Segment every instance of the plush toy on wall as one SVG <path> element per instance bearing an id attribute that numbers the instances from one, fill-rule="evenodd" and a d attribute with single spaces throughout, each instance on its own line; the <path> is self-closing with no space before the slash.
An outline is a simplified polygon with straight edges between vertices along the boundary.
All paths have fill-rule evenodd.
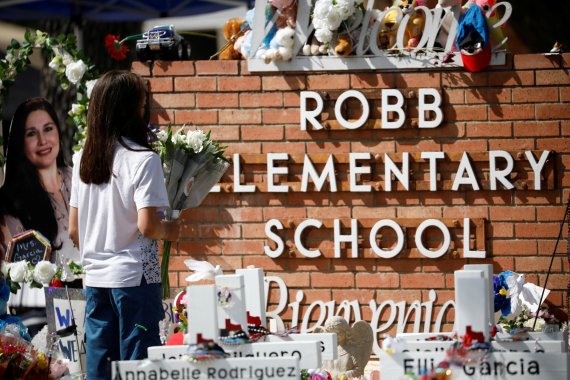
<path id="1" fill-rule="evenodd" d="M 297 4 L 297 0 L 270 0 L 274 12 L 278 13 L 278 16 L 276 20 L 276 24 L 279 29 L 286 27 L 286 26 L 295 27 L 296 23 Z"/>
<path id="2" fill-rule="evenodd" d="M 416 12 L 415 7 L 424 5 L 422 0 L 401 0 L 398 5 L 401 8 L 404 15 L 409 15 L 410 17 L 406 26 L 406 30 L 404 42 L 404 46 L 408 48 L 413 48 L 417 47 L 421 38 L 423 32 L 425 21 L 425 14 L 422 12 Z"/>
<path id="3" fill-rule="evenodd" d="M 505 23 L 500 27 L 496 28 L 490 27 L 496 24 L 499 20 L 499 16 L 495 11 L 489 15 L 488 12 L 496 5 L 496 0 L 475 0 L 475 4 L 481 9 L 487 18 L 489 23 L 489 30 L 491 39 L 491 43 L 493 47 L 500 45 L 505 38 L 505 36 L 502 29 L 507 25 Z M 507 49 L 506 42 L 503 46 L 503 48 Z"/>
<path id="4" fill-rule="evenodd" d="M 476 6 L 471 6 L 465 13 L 459 22 L 457 30 L 456 43 L 460 50 L 464 67 L 471 72 L 481 71 L 489 65 L 491 57 L 491 51 L 489 31 L 487 20 L 480 8 Z"/>
<path id="5" fill-rule="evenodd" d="M 353 49 L 353 45 L 351 39 L 351 37 L 347 34 L 343 34 L 337 37 L 335 48 L 334 46 L 334 51 L 336 55 L 342 57 L 346 57 L 351 54 L 351 53 Z"/>
<path id="6" fill-rule="evenodd" d="M 453 19 L 457 23 L 464 12 L 465 14 L 465 9 L 462 8 L 462 0 L 438 0 L 436 8 L 443 8 L 445 13 L 442 17 L 442 24 L 439 32 L 436 38 L 436 43 L 435 45 L 441 48 L 445 48 L 448 43 L 449 34 L 453 23 Z M 451 44 L 451 51 L 458 51 L 453 40 L 450 44 Z"/>
<path id="7" fill-rule="evenodd" d="M 315 38 L 314 33 L 313 33 L 306 44 L 303 46 L 302 50 L 302 54 L 306 56 L 309 56 L 324 55 L 328 54 L 328 50 L 327 46 L 318 41 L 316 37 Z"/>
<path id="8" fill-rule="evenodd" d="M 235 42 L 238 38 L 243 32 L 241 27 L 245 20 L 240 18 L 232 18 L 227 20 L 224 26 L 223 32 L 227 43 L 225 47 L 221 52 L 219 58 L 221 60 L 234 60 L 241 59 L 242 55 L 240 51 L 235 48 Z"/>
<path id="9" fill-rule="evenodd" d="M 393 48 L 396 42 L 398 28 L 399 28 L 398 14 L 398 10 L 391 10 L 385 14 L 380 26 L 378 35 L 377 40 L 377 44 L 380 49 L 389 49 Z"/>
<path id="10" fill-rule="evenodd" d="M 286 28 L 278 29 L 274 37 L 269 44 L 269 48 L 262 57 L 266 63 L 273 61 L 290 60 L 292 57 L 292 53 L 294 42 L 295 30 L 289 26 L 284 27 Z"/>

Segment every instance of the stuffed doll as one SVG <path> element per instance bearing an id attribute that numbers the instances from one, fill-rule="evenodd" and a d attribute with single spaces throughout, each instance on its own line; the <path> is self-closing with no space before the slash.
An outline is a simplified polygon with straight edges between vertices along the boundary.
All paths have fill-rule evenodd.
<path id="1" fill-rule="evenodd" d="M 7 312 L 7 304 L 10 294 L 10 289 L 4 277 L 0 275 L 0 334 L 11 335 L 17 338 L 21 338 L 29 342 L 32 341 L 26 326 L 22 323 L 20 318 L 15 316 L 9 315 Z"/>
<path id="2" fill-rule="evenodd" d="M 380 26 L 378 35 L 377 40 L 377 44 L 380 49 L 389 49 L 393 48 L 396 42 L 397 34 L 399 26 L 398 15 L 398 10 L 390 10 L 385 14 Z"/>
<path id="3" fill-rule="evenodd" d="M 422 12 L 416 12 L 415 9 L 418 6 L 423 6 L 423 0 L 401 0 L 398 5 L 402 9 L 402 13 L 405 15 L 411 15 L 406 26 L 406 30 L 404 42 L 404 46 L 408 48 L 413 48 L 417 47 L 421 38 L 423 32 L 425 21 L 425 14 Z"/>
<path id="4" fill-rule="evenodd" d="M 235 50 L 235 42 L 239 36 L 242 32 L 241 27 L 245 20 L 238 18 L 232 18 L 227 20 L 224 26 L 223 32 L 227 43 L 225 47 L 221 52 L 219 58 L 221 60 L 232 60 L 241 59 L 242 55 L 239 50 Z"/>
<path id="5" fill-rule="evenodd" d="M 295 27 L 296 23 L 297 5 L 297 0 L 269 0 L 273 8 L 273 11 L 278 13 L 278 16 L 276 20 L 276 24 L 278 29 L 285 28 L 283 27 L 288 26 Z"/>
<path id="6" fill-rule="evenodd" d="M 318 41 L 316 37 L 315 38 L 314 33 L 313 33 L 309 39 L 309 42 L 304 45 L 302 51 L 303 55 L 307 56 L 324 55 L 328 54 L 328 46 Z"/>
<path id="7" fill-rule="evenodd" d="M 292 58 L 292 52 L 294 43 L 295 29 L 289 26 L 278 30 L 269 45 L 269 48 L 262 57 L 267 64 L 272 61 L 289 60 Z"/>
<path id="8" fill-rule="evenodd" d="M 496 11 L 489 15 L 488 12 L 496 5 L 496 0 L 475 0 L 475 4 L 480 7 L 483 12 L 489 21 L 489 25 L 491 41 L 493 47 L 498 47 L 505 38 L 502 28 L 504 28 L 505 24 L 498 28 L 494 28 L 491 26 L 495 24 L 500 21 Z M 504 48 L 507 48 L 505 42 Z"/>
<path id="9" fill-rule="evenodd" d="M 353 45 L 350 36 L 347 34 L 343 34 L 338 36 L 334 50 L 334 51 L 337 56 L 344 57 L 350 55 L 353 49 Z"/>
<path id="10" fill-rule="evenodd" d="M 273 38 L 277 32 L 277 28 L 275 23 L 270 29 L 258 48 L 253 55 L 254 58 L 261 58 L 266 52 L 269 47 L 270 42 Z M 253 35 L 250 30 L 244 34 L 244 38 L 241 40 L 239 40 L 239 44 L 240 52 L 244 58 L 248 58 L 250 54 L 252 39 Z M 247 11 L 245 21 L 252 29 L 253 25 L 255 8 Z M 270 19 L 271 21 L 272 15 L 271 7 L 272 6 L 268 5 L 265 10 L 266 18 L 266 25 Z"/>

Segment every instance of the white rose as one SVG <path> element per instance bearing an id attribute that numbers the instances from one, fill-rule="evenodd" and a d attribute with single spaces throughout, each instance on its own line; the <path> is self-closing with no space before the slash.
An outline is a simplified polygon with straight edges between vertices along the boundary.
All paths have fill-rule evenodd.
<path id="1" fill-rule="evenodd" d="M 10 263 L 6 263 L 5 261 L 2 261 L 1 265 L 1 269 L 0 270 L 3 276 L 6 278 L 8 274 L 8 272 L 10 268 Z"/>
<path id="2" fill-rule="evenodd" d="M 67 66 L 73 63 L 74 62 L 73 58 L 69 53 L 64 50 L 62 56 L 62 61 L 65 66 Z"/>
<path id="3" fill-rule="evenodd" d="M 47 33 L 42 32 L 38 30 L 36 30 L 36 36 L 35 43 L 35 47 L 40 47 L 47 42 Z"/>
<path id="4" fill-rule="evenodd" d="M 70 63 L 66 68 L 65 74 L 68 79 L 71 83 L 76 84 L 80 81 L 87 70 L 87 66 L 86 65 L 82 60 L 78 60 L 78 61 Z"/>
<path id="5" fill-rule="evenodd" d="M 201 152 L 203 148 L 203 144 L 206 138 L 206 134 L 202 131 L 200 130 L 196 130 L 188 133 L 186 141 L 187 145 L 196 153 L 200 153 Z"/>
<path id="6" fill-rule="evenodd" d="M 12 281 L 15 282 L 21 283 L 25 281 L 28 276 L 29 270 L 27 261 L 21 261 L 19 262 L 13 263 L 10 265 L 9 274 Z"/>
<path id="7" fill-rule="evenodd" d="M 315 31 L 315 38 L 320 42 L 325 43 L 329 43 L 332 39 L 332 31 L 327 28 L 322 28 L 324 29 L 319 29 Z"/>
<path id="8" fill-rule="evenodd" d="M 73 105 L 72 103 L 71 114 L 75 115 L 79 115 L 83 113 L 85 110 L 85 106 L 81 104 L 78 104 L 74 103 Z"/>
<path id="9" fill-rule="evenodd" d="M 314 7 L 313 18 L 324 19 L 327 17 L 333 7 L 333 4 L 331 0 L 318 0 Z"/>
<path id="10" fill-rule="evenodd" d="M 339 11 L 336 7 L 328 15 L 326 19 L 328 26 L 331 31 L 337 30 L 338 28 L 341 24 L 343 20 Z"/>
<path id="11" fill-rule="evenodd" d="M 33 279 L 37 282 L 43 284 L 47 284 L 51 281 L 55 274 L 57 270 L 57 266 L 49 261 L 42 260 L 36 264 L 33 274 Z"/>
<path id="12" fill-rule="evenodd" d="M 159 130 L 156 134 L 157 137 L 160 142 L 166 142 L 167 136 L 168 138 L 168 134 L 167 132 L 163 130 Z"/>
<path id="13" fill-rule="evenodd" d="M 90 99 L 93 88 L 97 81 L 97 79 L 93 79 L 95 80 L 90 80 L 86 82 L 87 94 L 88 99 Z"/>
<path id="14" fill-rule="evenodd" d="M 184 145 L 185 141 L 186 141 L 186 137 L 182 128 L 180 128 L 172 137 L 172 139 L 175 145 Z"/>

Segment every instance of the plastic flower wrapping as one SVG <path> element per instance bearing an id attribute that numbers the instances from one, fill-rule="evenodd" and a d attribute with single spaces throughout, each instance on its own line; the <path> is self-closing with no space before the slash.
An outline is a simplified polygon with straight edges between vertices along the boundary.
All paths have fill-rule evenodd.
<path id="1" fill-rule="evenodd" d="M 167 214 L 167 218 L 173 219 L 177 217 L 182 210 L 199 206 L 210 191 L 219 181 L 229 166 L 229 162 L 224 156 L 224 151 L 226 147 L 211 139 L 211 132 L 206 133 L 201 130 L 193 130 L 185 131 L 184 126 L 174 134 L 170 125 L 166 131 L 162 130 L 156 131 L 155 149 L 159 152 L 163 166 L 168 197 L 171 208 Z M 168 270 L 171 242 L 164 242 L 161 269 L 161 273 L 164 298 L 169 298 L 170 292 Z"/>

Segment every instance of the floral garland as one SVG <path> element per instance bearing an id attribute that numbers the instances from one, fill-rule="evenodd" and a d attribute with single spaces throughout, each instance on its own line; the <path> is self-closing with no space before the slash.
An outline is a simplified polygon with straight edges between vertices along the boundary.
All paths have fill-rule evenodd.
<path id="1" fill-rule="evenodd" d="M 13 38 L 7 49 L 5 58 L 0 60 L 0 112 L 7 99 L 10 87 L 15 83 L 16 76 L 26 70 L 30 63 L 29 57 L 33 52 L 33 48 L 41 48 L 47 53 L 49 61 L 49 67 L 57 73 L 60 80 L 60 85 L 63 91 L 75 86 L 77 94 L 77 102 L 72 105 L 67 121 L 76 128 L 75 139 L 79 145 L 85 138 L 86 119 L 89 97 L 98 75 L 94 67 L 86 57 L 82 51 L 77 48 L 76 38 L 73 34 L 67 35 L 62 34 L 52 38 L 45 32 L 38 30 L 34 32 L 27 30 L 22 44 Z M 4 158 L 0 149 L 0 167 L 4 162 Z M 0 135 L 0 144 L 3 141 Z"/>
<path id="2" fill-rule="evenodd" d="M 16 294 L 19 289 L 21 289 L 21 284 L 27 283 L 32 288 L 41 288 L 45 286 L 58 287 L 64 287 L 62 281 L 67 282 L 72 282 L 84 272 L 82 266 L 72 261 L 66 263 L 60 267 L 48 261 L 43 260 L 34 265 L 26 261 L 22 261 L 11 263 L 2 262 L 1 267 L 1 273 L 4 277 L 12 293 Z"/>

